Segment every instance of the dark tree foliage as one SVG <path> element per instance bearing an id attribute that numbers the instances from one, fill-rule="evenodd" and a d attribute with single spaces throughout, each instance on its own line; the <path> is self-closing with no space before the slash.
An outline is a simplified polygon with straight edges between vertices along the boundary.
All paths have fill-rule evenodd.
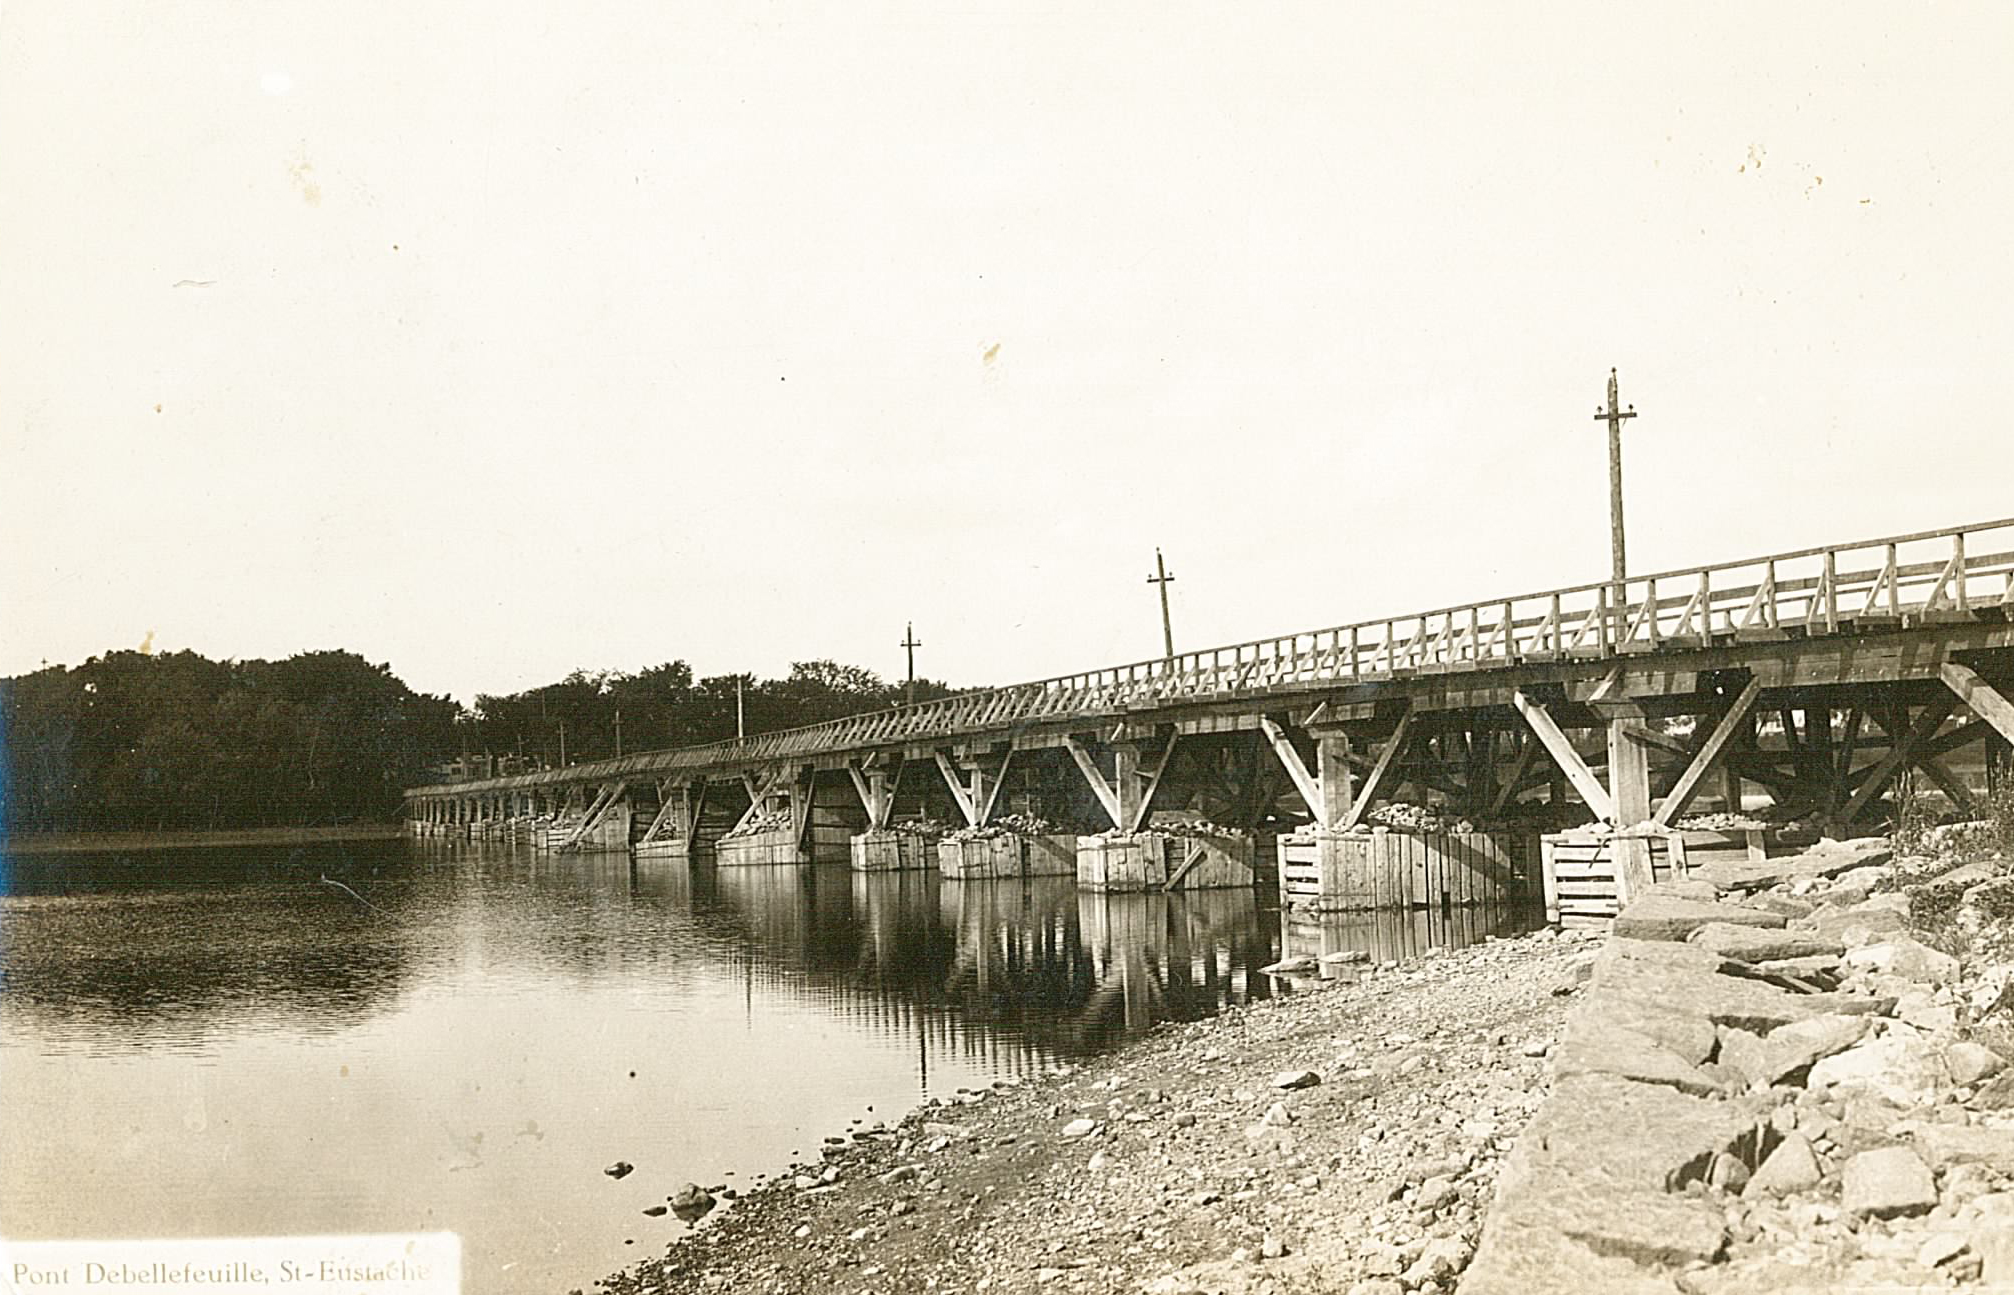
<path id="1" fill-rule="evenodd" d="M 456 750 L 458 706 L 450 699 L 416 694 L 384 667 L 347 652 L 310 652 L 281 661 L 214 662 L 192 652 L 153 655 L 113 652 L 74 668 L 54 667 L 0 682 L 0 750 L 4 758 L 4 801 L 0 801 L 0 825 L 7 833 L 315 825 L 396 818 L 403 788 L 427 780 L 427 768 Z"/>
<path id="2" fill-rule="evenodd" d="M 479 695 L 469 720 L 469 752 L 500 756 L 521 756 L 534 766 L 556 766 L 562 761 L 577 763 L 615 756 L 618 715 L 623 753 L 688 746 L 733 738 L 736 733 L 736 682 L 740 681 L 746 730 L 750 735 L 813 724 L 903 703 L 907 686 L 888 683 L 864 668 L 823 660 L 795 663 L 784 680 L 758 680 L 749 675 L 722 675 L 696 680 L 686 662 L 674 661 L 633 674 L 576 671 L 557 683 L 507 696 Z M 915 694 L 918 702 L 949 696 L 957 691 L 938 681 L 917 680 Z"/>

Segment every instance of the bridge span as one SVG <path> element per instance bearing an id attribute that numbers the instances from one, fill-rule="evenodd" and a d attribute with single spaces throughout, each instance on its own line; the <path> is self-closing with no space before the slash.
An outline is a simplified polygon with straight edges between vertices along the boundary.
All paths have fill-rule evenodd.
<path id="1" fill-rule="evenodd" d="M 1398 798 L 1474 823 L 1669 829 L 1690 809 L 1795 815 L 1839 836 L 1864 831 L 1893 811 L 1898 785 L 1933 788 L 1960 810 L 1979 813 L 1986 790 L 2009 786 L 2014 704 L 2014 518 L 1504 597 L 1140 661 L 726 741 L 508 776 L 417 787 L 406 793 L 413 830 L 460 834 L 537 821 L 553 846 L 631 845 L 641 853 L 681 853 L 764 832 L 778 844 L 765 861 L 843 859 L 848 838 L 930 819 L 976 830 L 1007 819 L 1028 830 L 1132 833 L 1179 816 L 1257 837 L 1293 830 L 1333 835 L 1360 828 Z M 1649 859 L 1625 845 L 1615 866 L 1647 881 Z"/>

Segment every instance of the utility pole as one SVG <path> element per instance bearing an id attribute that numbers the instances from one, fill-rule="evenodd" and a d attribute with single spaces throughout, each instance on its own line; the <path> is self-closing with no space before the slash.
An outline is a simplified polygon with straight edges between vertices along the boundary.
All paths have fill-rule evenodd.
<path id="1" fill-rule="evenodd" d="M 1175 577 L 1166 571 L 1161 550 L 1157 545 L 1156 552 L 1156 574 L 1147 578 L 1147 583 L 1159 585 L 1159 592 L 1164 634 L 1164 646 L 1166 658 L 1171 659 L 1175 656 L 1173 644 L 1167 584 L 1174 582 Z"/>
<path id="2" fill-rule="evenodd" d="M 907 682 L 905 698 L 905 704 L 914 705 L 915 676 L 914 649 L 923 645 L 914 638 L 913 621 L 906 625 L 905 638 L 901 645 L 907 650 Z"/>
<path id="3" fill-rule="evenodd" d="M 1608 428 L 1612 570 L 1611 614 L 1616 622 L 1616 639 L 1620 639 L 1624 623 L 1624 610 L 1626 599 L 1626 565 L 1622 481 L 1621 430 L 1623 422 L 1636 416 L 1633 404 L 1624 409 L 1619 406 L 1619 390 L 1616 370 L 1612 367 L 1607 388 L 1607 405 L 1605 409 L 1597 408 L 1595 421 L 1606 421 Z"/>

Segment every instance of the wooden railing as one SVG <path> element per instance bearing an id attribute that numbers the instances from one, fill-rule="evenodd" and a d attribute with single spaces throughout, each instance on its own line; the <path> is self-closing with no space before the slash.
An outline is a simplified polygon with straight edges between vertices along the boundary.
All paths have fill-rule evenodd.
<path id="1" fill-rule="evenodd" d="M 1237 644 L 946 698 L 756 736 L 482 781 L 416 788 L 409 797 L 622 777 L 664 776 L 955 736 L 1050 720 L 1238 698 L 1426 673 L 1483 670 L 1526 662 L 1618 656 L 1736 641 L 1824 635 L 1850 629 L 1971 619 L 1991 609 L 2014 609 L 2014 518 L 1970 526 L 1797 551 L 1503 598 Z"/>

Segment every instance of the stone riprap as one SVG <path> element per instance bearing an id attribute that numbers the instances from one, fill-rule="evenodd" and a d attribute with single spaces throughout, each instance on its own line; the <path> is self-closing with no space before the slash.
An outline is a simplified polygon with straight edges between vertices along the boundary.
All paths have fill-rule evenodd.
<path id="1" fill-rule="evenodd" d="M 1711 867 L 1638 897 L 1619 915 L 1552 1055 L 1554 1088 L 1505 1162 L 1477 1250 L 1458 1287 L 1464 1295 L 1541 1295 L 1594 1290 L 1693 1295 L 1854 1289 L 1944 1290 L 2014 1282 L 2014 1071 L 2014 960 L 1975 952 L 1958 959 L 1911 934 L 1911 896 L 1954 869 L 1921 859 L 1894 860 L 1887 841 L 1824 842 L 1800 857 Z M 2010 863 L 1991 859 L 1954 875 L 1980 907 L 1959 910 L 1955 928 L 1978 938 L 1998 919 L 1984 909 Z"/>

